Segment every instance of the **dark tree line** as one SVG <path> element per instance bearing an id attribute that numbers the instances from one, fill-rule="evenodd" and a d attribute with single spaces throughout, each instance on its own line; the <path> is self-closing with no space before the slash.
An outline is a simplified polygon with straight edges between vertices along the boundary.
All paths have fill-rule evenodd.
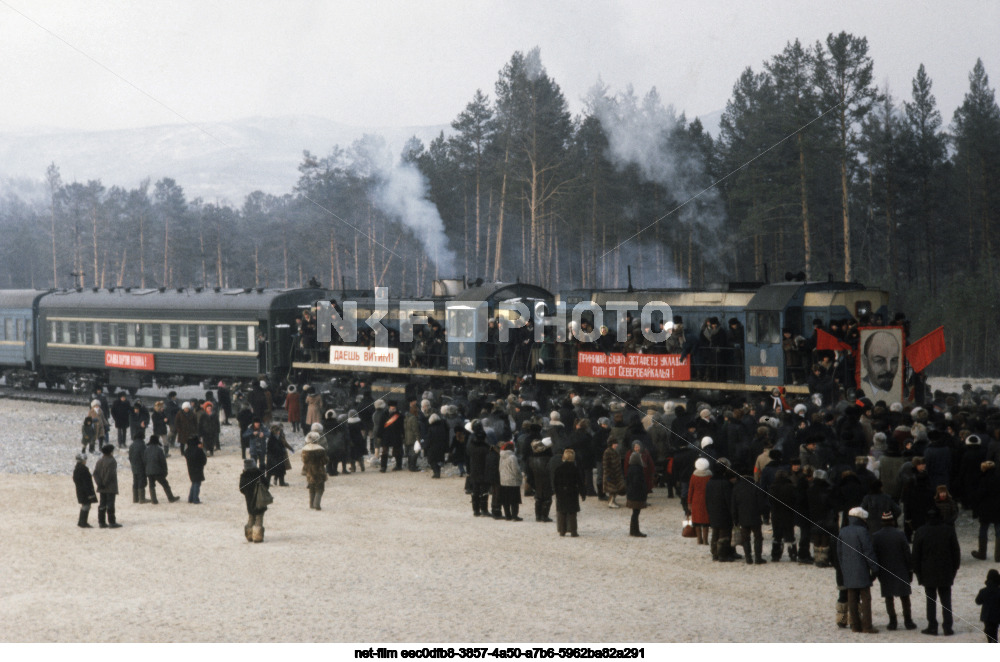
<path id="1" fill-rule="evenodd" d="M 582 115 L 573 117 L 559 86 L 546 72 L 537 50 L 515 53 L 499 72 L 492 94 L 477 90 L 452 123 L 453 131 L 425 145 L 413 138 L 399 155 L 387 154 L 384 140 L 372 135 L 321 156 L 305 151 L 294 191 L 278 196 L 255 192 L 238 208 L 187 199 L 179 183 L 167 178 L 128 190 L 96 181 L 64 183 L 55 164 L 47 171 L 47 203 L 33 204 L 11 195 L 0 203 L 5 239 L 0 250 L 0 287 L 140 286 L 300 286 L 313 277 L 334 287 L 365 288 L 383 284 L 405 295 L 426 295 L 436 276 L 533 281 L 552 289 L 623 286 L 630 265 L 635 286 L 704 286 L 729 280 L 759 280 L 801 270 L 811 279 L 852 279 L 891 291 L 896 309 L 907 311 L 917 336 L 944 323 L 950 350 L 934 369 L 959 374 L 999 374 L 1000 354 L 989 341 L 1000 321 L 995 302 L 1000 285 L 997 258 L 1000 223 L 1000 111 L 981 60 L 974 64 L 964 100 L 947 124 L 934 98 L 931 76 L 921 64 L 905 100 L 874 85 L 867 39 L 840 32 L 810 46 L 793 41 L 757 69 L 748 67 L 735 83 L 715 138 L 662 102 L 654 89 L 641 97 L 630 89 L 614 95 L 600 82 L 589 92 Z"/>

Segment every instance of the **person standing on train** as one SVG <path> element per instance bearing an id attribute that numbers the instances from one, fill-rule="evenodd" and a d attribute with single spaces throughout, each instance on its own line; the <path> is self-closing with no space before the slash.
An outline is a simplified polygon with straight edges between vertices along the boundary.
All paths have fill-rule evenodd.
<path id="1" fill-rule="evenodd" d="M 119 448 L 125 448 L 128 437 L 129 423 L 130 416 L 132 409 L 127 400 L 127 394 L 124 392 L 119 392 L 118 398 L 111 407 L 111 415 L 113 419 L 117 433 L 118 445 Z"/>

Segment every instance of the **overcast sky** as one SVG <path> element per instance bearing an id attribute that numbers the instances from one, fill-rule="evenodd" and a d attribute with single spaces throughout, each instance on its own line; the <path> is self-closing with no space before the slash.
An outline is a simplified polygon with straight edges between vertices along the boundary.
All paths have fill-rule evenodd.
<path id="1" fill-rule="evenodd" d="M 447 125 L 464 107 L 478 87 L 492 96 L 497 73 L 515 51 L 540 46 L 543 64 L 562 89 L 573 112 L 580 112 L 582 98 L 599 77 L 615 92 L 631 83 L 641 95 L 655 85 L 664 101 L 691 117 L 723 109 L 738 75 L 748 65 L 756 68 L 796 37 L 807 45 L 841 30 L 868 37 L 877 85 L 888 83 L 897 99 L 909 99 L 911 81 L 920 63 L 925 64 L 946 124 L 968 88 L 968 75 L 980 56 L 995 88 L 1000 77 L 1000 0 L 878 2 L 830 1 L 683 2 L 662 0 L 545 2 L 456 0 L 263 2 L 259 0 L 217 1 L 0 0 L 0 85 L 0 131 L 42 126 L 75 129 L 107 129 L 190 122 L 227 121 L 251 116 L 314 115 L 357 126 Z"/>

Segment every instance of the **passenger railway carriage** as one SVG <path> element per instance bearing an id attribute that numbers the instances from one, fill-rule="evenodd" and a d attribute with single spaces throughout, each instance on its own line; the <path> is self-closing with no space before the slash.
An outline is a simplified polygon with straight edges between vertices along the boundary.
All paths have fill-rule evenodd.
<path id="1" fill-rule="evenodd" d="M 264 289 L 142 289 L 104 289 L 56 291 L 42 297 L 38 309 L 38 354 L 41 379 L 48 383 L 64 383 L 69 386 L 96 378 L 112 385 L 134 389 L 152 384 L 154 377 L 158 383 L 181 384 L 216 378 L 252 378 L 263 374 L 279 379 L 286 377 L 290 366 L 296 317 L 314 301 L 326 295 L 324 290 L 308 289 L 286 290 Z"/>

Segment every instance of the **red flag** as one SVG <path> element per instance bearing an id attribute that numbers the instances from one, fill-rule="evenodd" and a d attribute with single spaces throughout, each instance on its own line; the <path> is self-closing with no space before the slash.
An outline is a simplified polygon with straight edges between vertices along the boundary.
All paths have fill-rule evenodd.
<path id="1" fill-rule="evenodd" d="M 833 335 L 827 332 L 817 328 L 816 330 L 817 338 L 816 350 L 822 350 L 851 351 L 851 346 L 843 342 Z"/>
<path id="2" fill-rule="evenodd" d="M 932 362 L 946 351 L 943 325 L 906 347 L 905 354 L 907 360 L 915 372 L 921 372 Z"/>

